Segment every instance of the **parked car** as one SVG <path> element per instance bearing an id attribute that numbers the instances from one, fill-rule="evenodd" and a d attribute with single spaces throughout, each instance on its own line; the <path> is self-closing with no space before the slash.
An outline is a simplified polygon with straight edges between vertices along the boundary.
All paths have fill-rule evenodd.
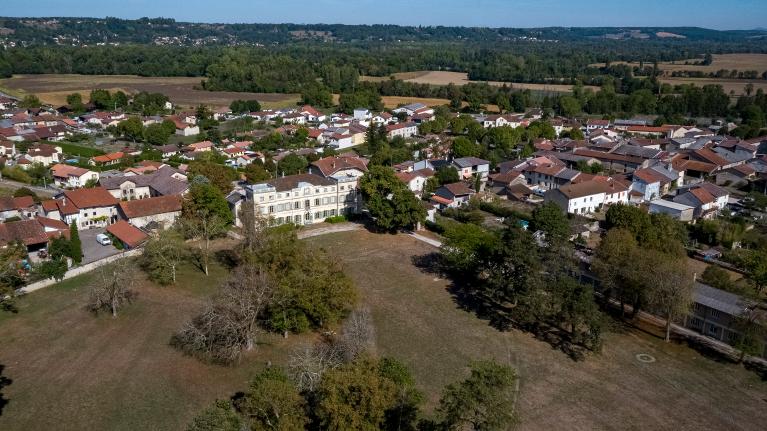
<path id="1" fill-rule="evenodd" d="M 100 244 L 105 246 L 107 245 L 111 245 L 112 243 L 111 239 L 107 235 L 103 234 L 98 234 L 96 237 L 96 241 Z"/>

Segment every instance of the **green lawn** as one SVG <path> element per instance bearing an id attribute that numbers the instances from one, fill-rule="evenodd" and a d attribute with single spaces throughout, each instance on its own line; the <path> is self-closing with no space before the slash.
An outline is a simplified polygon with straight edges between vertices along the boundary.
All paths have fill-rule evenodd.
<path id="1" fill-rule="evenodd" d="M 87 146 L 80 145 L 72 143 L 64 142 L 59 142 L 51 144 L 53 145 L 60 146 L 65 154 L 73 156 L 87 157 L 88 158 L 96 156 L 105 154 L 105 152 L 99 149 Z"/>
<path id="2" fill-rule="evenodd" d="M 296 336 L 286 341 L 272 335 L 261 338 L 268 345 L 261 345 L 236 368 L 207 365 L 183 355 L 168 345 L 170 337 L 186 321 L 197 312 L 227 274 L 227 269 L 214 266 L 209 277 L 189 265 L 181 271 L 178 286 L 158 287 L 144 280 L 138 286 L 139 297 L 115 319 L 105 315 L 95 317 L 84 309 L 89 289 L 90 277 L 86 275 L 34 293 L 18 300 L 18 314 L 0 313 L 0 364 L 6 366 L 2 375 L 14 381 L 3 390 L 4 398 L 11 400 L 0 415 L 0 430 L 127 430 L 150 429 L 165 430 L 182 429 L 197 412 L 217 398 L 226 398 L 247 387 L 250 377 L 268 361 L 283 363 L 292 345 L 304 340 Z"/>
<path id="3" fill-rule="evenodd" d="M 521 377 L 519 407 L 522 430 L 594 430 L 598 429 L 687 430 L 707 429 L 762 430 L 767 422 L 767 383 L 737 365 L 717 363 L 682 345 L 665 343 L 659 337 L 637 330 L 616 325 L 616 329 L 606 335 L 603 353 L 575 363 L 558 350 L 526 333 L 514 330 L 500 333 L 470 312 L 462 309 L 448 291 L 449 282 L 433 274 L 425 273 L 412 264 L 412 259 L 436 250 L 407 236 L 375 235 L 361 230 L 316 237 L 308 240 L 338 257 L 363 293 L 363 302 L 371 308 L 376 328 L 378 353 L 399 358 L 409 366 L 422 390 L 426 392 L 430 408 L 434 407 L 443 385 L 465 377 L 467 363 L 475 359 L 490 358 L 509 363 L 517 368 Z M 651 354 L 657 361 L 650 364 L 639 362 L 635 356 L 641 353 Z"/>

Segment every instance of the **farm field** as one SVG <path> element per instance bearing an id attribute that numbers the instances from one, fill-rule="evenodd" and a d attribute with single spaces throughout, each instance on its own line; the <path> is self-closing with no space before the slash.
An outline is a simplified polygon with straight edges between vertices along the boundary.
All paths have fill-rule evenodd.
<path id="1" fill-rule="evenodd" d="M 472 82 L 477 83 L 486 81 L 469 81 L 467 73 L 459 72 L 437 71 L 421 71 L 417 72 L 407 72 L 394 74 L 393 76 L 404 81 L 421 84 L 440 85 L 446 85 L 450 84 L 459 85 L 464 85 Z M 487 84 L 495 86 L 503 86 L 504 84 L 516 89 L 527 89 L 536 91 L 559 92 L 568 92 L 572 91 L 572 85 L 546 84 L 516 83 L 509 83 L 494 81 L 488 81 Z M 362 80 L 377 82 L 384 81 L 390 79 L 389 77 L 373 77 L 365 76 Z M 598 87 L 587 87 L 597 91 Z"/>
<path id="2" fill-rule="evenodd" d="M 86 102 L 91 90 L 98 88 L 129 93 L 142 91 L 157 92 L 167 95 L 172 103 L 185 107 L 194 107 L 201 104 L 217 107 L 228 106 L 234 99 L 257 99 L 266 108 L 274 108 L 295 105 L 298 101 L 300 96 L 293 94 L 228 92 L 214 92 L 197 89 L 202 79 L 198 77 L 144 77 L 129 75 L 81 75 L 59 74 L 42 74 L 40 75 L 16 75 L 10 78 L 0 80 L 0 91 L 19 97 L 29 94 L 36 94 L 43 102 L 55 105 L 65 104 L 67 95 L 79 91 Z"/>
<path id="3" fill-rule="evenodd" d="M 678 71 L 696 71 L 706 73 L 716 72 L 723 69 L 729 70 L 748 71 L 755 70 L 760 74 L 767 71 L 767 54 L 712 54 L 713 62 L 709 65 L 703 65 L 683 64 L 686 63 L 700 62 L 702 58 L 659 63 L 659 68 L 669 75 L 673 72 Z M 634 66 L 639 66 L 639 62 L 614 62 L 611 64 L 628 64 Z M 594 67 L 604 67 L 605 63 L 598 63 L 590 65 Z M 644 63 L 650 67 L 653 63 Z"/>
<path id="4" fill-rule="evenodd" d="M 398 357 L 410 367 L 420 388 L 427 394 L 427 407 L 434 408 L 443 385 L 465 377 L 467 363 L 474 359 L 491 357 L 516 366 L 521 377 L 519 408 L 522 430 L 559 429 L 575 430 L 614 429 L 694 430 L 698 429 L 761 430 L 766 419 L 767 382 L 736 365 L 718 363 L 682 345 L 665 343 L 656 335 L 618 325 L 606 336 L 603 352 L 582 362 L 574 362 L 558 350 L 528 334 L 517 331 L 499 332 L 455 302 L 449 290 L 449 283 L 435 275 L 423 273 L 411 261 L 434 251 L 431 247 L 406 236 L 374 235 L 363 230 L 316 237 L 309 241 L 337 256 L 362 291 L 363 302 L 371 308 L 376 328 L 378 353 Z M 643 364 L 635 358 L 640 353 L 650 354 L 657 361 Z M 381 271 L 369 271 L 373 266 Z"/>
<path id="5" fill-rule="evenodd" d="M 754 91 L 761 88 L 762 90 L 767 91 L 767 80 L 755 80 L 733 79 L 705 78 L 692 78 L 670 77 L 659 78 L 660 82 L 674 85 L 691 84 L 699 86 L 712 85 L 718 85 L 722 86 L 723 90 L 728 93 L 732 92 L 734 95 L 738 96 L 744 94 L 746 85 L 750 83 L 753 84 Z"/>
<path id="6" fill-rule="evenodd" d="M 183 430 L 195 414 L 218 398 L 228 398 L 238 391 L 246 389 L 250 378 L 269 361 L 282 364 L 295 344 L 307 341 L 301 337 L 292 337 L 287 340 L 271 335 L 260 337 L 262 343 L 237 367 L 224 367 L 204 364 L 177 351 L 168 344 L 172 334 L 201 309 L 205 301 L 227 275 L 227 269 L 214 265 L 209 279 L 201 274 L 199 269 L 186 266 L 181 272 L 178 286 L 159 287 L 143 279 L 137 287 L 138 298 L 115 319 L 103 314 L 95 317 L 85 310 L 91 276 L 87 274 L 31 294 L 18 301 L 19 314 L 0 313 L 0 372 L 13 382 L 2 389 L 3 397 L 9 401 L 0 414 L 0 430 L 81 430 L 85 429 L 134 430 L 140 429 Z"/>

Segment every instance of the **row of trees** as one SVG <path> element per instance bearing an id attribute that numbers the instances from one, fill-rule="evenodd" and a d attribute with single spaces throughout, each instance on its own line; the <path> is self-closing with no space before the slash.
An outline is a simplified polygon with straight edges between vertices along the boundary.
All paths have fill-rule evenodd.
<path id="1" fill-rule="evenodd" d="M 572 247 L 569 242 L 570 230 L 568 219 L 555 204 L 546 204 L 537 208 L 532 215 L 529 232 L 518 226 L 514 217 L 507 218 L 507 227 L 501 231 L 491 231 L 477 225 L 456 223 L 447 225 L 444 233 L 445 239 L 440 253 L 443 267 L 458 283 L 462 300 L 467 306 L 477 308 L 477 312 L 489 317 L 492 325 L 500 328 L 517 327 L 558 340 L 556 344 L 574 357 L 579 357 L 587 350 L 600 350 L 602 339 L 603 318 L 595 299 L 593 288 L 589 285 L 580 283 L 576 277 L 578 270 Z M 543 231 L 543 237 L 535 237 L 530 232 Z"/>

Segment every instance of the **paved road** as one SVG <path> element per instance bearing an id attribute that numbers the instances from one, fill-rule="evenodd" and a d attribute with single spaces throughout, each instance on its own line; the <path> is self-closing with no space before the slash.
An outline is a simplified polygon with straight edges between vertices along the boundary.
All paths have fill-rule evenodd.
<path id="1" fill-rule="evenodd" d="M 80 230 L 79 235 L 81 240 L 83 253 L 83 259 L 82 264 L 85 264 L 121 253 L 112 245 L 101 245 L 96 240 L 97 235 L 105 232 L 105 228 L 97 228 L 99 229 Z"/>

